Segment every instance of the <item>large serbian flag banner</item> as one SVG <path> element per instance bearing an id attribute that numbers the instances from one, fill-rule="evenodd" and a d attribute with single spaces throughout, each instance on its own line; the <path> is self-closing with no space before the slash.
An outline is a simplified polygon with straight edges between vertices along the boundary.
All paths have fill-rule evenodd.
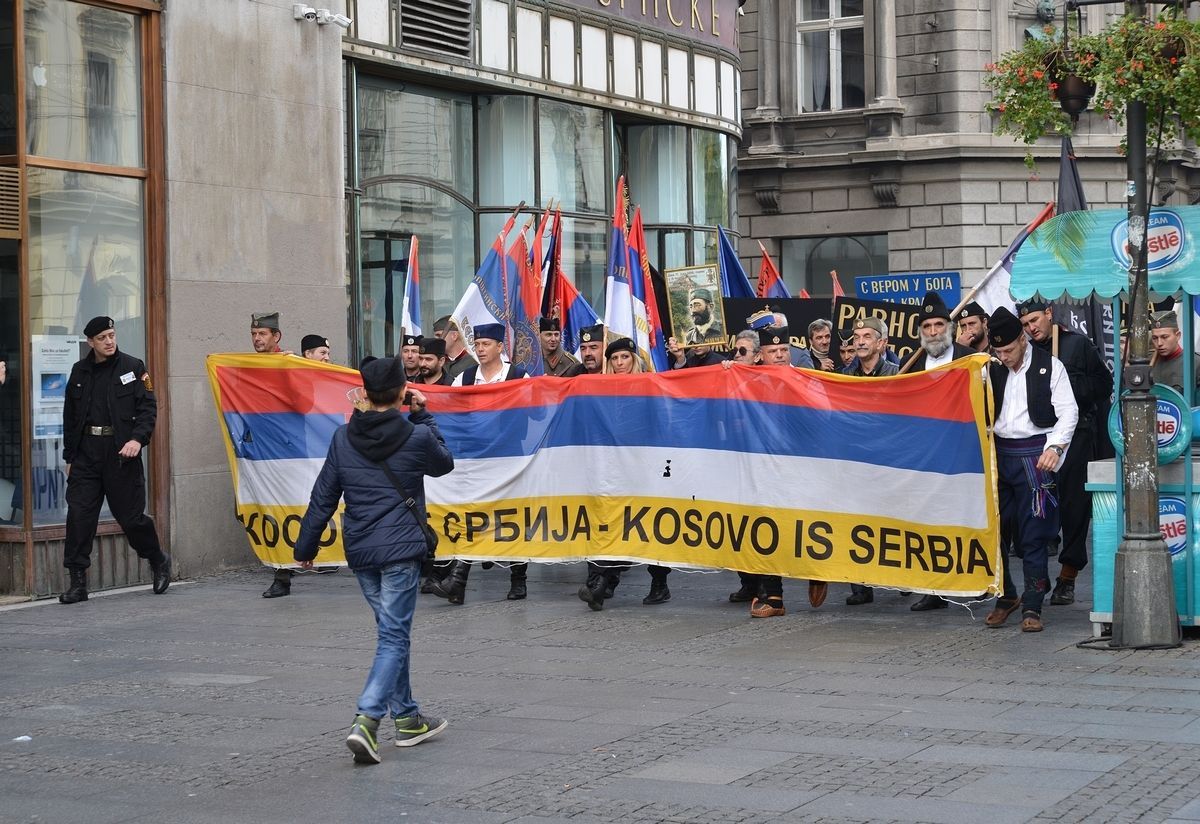
<path id="1" fill-rule="evenodd" d="M 928 372 L 881 379 L 860 379 L 803 370 L 734 366 L 631 376 L 599 375 L 573 379 L 543 378 L 465 388 L 422 387 L 456 464 L 452 474 L 425 482 L 431 524 L 441 537 L 439 556 L 501 560 L 555 561 L 604 558 L 699 568 L 721 568 L 826 581 L 857 582 L 959 596 L 998 591 L 1001 581 L 993 451 L 985 424 L 984 356 L 974 356 Z M 233 473 L 238 516 L 256 553 L 267 565 L 288 566 L 298 527 L 334 428 L 348 418 L 359 379 L 356 371 L 285 356 L 212 355 L 207 362 Z M 337 518 L 324 535 L 319 564 L 342 561 Z"/>

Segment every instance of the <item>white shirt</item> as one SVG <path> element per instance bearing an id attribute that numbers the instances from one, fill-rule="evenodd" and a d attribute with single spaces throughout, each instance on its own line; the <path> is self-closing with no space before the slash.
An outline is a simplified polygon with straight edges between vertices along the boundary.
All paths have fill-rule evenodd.
<path id="1" fill-rule="evenodd" d="M 477 369 L 475 379 L 473 385 L 481 385 L 502 382 L 506 380 L 513 367 L 511 363 L 504 362 L 501 368 L 492 379 L 485 379 L 483 372 L 483 367 L 481 366 Z M 464 386 L 463 381 L 465 371 L 456 376 L 451 386 Z M 522 377 L 529 378 L 528 373 Z"/>
<path id="2" fill-rule="evenodd" d="M 925 369 L 928 370 L 951 363 L 954 359 L 954 347 L 952 343 L 951 346 L 947 348 L 943 354 L 935 358 L 926 352 L 926 358 Z"/>
<path id="3" fill-rule="evenodd" d="M 1029 417 L 1026 376 L 1031 366 L 1033 344 L 1029 343 L 1026 347 L 1022 363 L 1016 371 L 1010 370 L 1005 386 L 1003 401 L 994 428 L 995 435 L 999 437 L 1019 439 L 1045 434 L 1047 445 L 1056 444 L 1069 445 L 1078 421 L 1078 410 L 1065 368 L 1057 358 L 1051 358 L 1051 401 L 1058 420 L 1052 428 L 1037 427 Z M 1059 460 L 1058 466 L 1062 465 L 1065 452 Z"/>

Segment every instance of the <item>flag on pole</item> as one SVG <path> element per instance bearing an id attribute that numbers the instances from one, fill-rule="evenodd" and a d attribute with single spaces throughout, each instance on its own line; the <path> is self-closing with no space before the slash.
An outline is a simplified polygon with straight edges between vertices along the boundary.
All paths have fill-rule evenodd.
<path id="1" fill-rule="evenodd" d="M 757 286 L 757 298 L 792 298 L 783 281 L 780 273 L 763 244 L 759 242 L 760 249 L 762 254 Z"/>
<path id="2" fill-rule="evenodd" d="M 419 241 L 418 236 L 413 235 L 411 241 L 404 293 L 402 305 L 401 324 L 406 335 L 422 336 L 422 331 L 420 313 L 420 301 L 418 255 Z"/>
<path id="3" fill-rule="evenodd" d="M 540 341 L 538 335 L 538 316 L 540 312 L 542 296 L 540 270 L 531 265 L 531 257 L 523 228 L 509 250 L 506 261 L 508 273 L 507 279 L 506 312 L 508 321 L 509 357 L 511 362 L 522 367 L 531 376 L 543 375 L 543 370 Z"/>
<path id="4" fill-rule="evenodd" d="M 811 298 L 810 294 L 807 290 L 802 288 L 799 293 L 799 298 L 804 299 L 809 299 Z"/>
<path id="5" fill-rule="evenodd" d="M 634 317 L 634 299 L 629 267 L 630 259 L 626 226 L 624 187 L 624 176 L 618 180 L 616 202 L 610 244 L 610 253 L 606 273 L 605 327 L 607 340 L 625 336 L 639 343 L 638 349 L 643 349 L 639 342 Z"/>
<path id="6" fill-rule="evenodd" d="M 1035 229 L 1054 215 L 1056 203 L 1048 202 L 1034 219 L 1020 231 L 1001 258 L 989 271 L 976 291 L 974 299 L 982 308 L 990 314 L 1003 305 L 1011 310 L 1015 308 L 1009 289 L 1013 262 L 1021 246 Z"/>
<path id="7" fill-rule="evenodd" d="M 462 297 L 450 316 L 452 321 L 461 332 L 468 351 L 473 351 L 474 339 L 474 326 L 481 324 L 506 323 L 506 310 L 505 240 L 515 223 L 516 215 L 515 211 L 506 222 Z"/>
<path id="8" fill-rule="evenodd" d="M 646 242 L 641 214 L 639 206 L 634 213 L 628 239 L 629 255 L 629 265 L 633 294 L 634 320 L 640 336 L 636 339 L 640 353 L 642 327 L 644 322 L 647 334 L 647 351 L 642 353 L 652 371 L 657 372 L 670 370 L 666 347 L 666 339 L 659 314 L 653 281 L 651 277 Z"/>
<path id="9" fill-rule="evenodd" d="M 718 263 L 719 267 L 722 296 L 734 298 L 753 298 L 757 297 L 749 282 L 747 275 L 732 245 L 722 227 L 718 224 L 719 246 Z"/>
<path id="10" fill-rule="evenodd" d="M 555 309 L 556 303 L 559 299 L 558 288 L 558 278 L 561 273 L 561 210 L 556 209 L 550 227 L 550 238 L 544 254 L 543 269 L 543 288 L 541 308 L 541 315 L 548 318 L 556 316 Z"/>
<path id="11" fill-rule="evenodd" d="M 845 297 L 845 293 L 841 284 L 836 270 L 831 270 L 830 273 L 832 284 L 832 295 L 834 299 Z"/>
<path id="12" fill-rule="evenodd" d="M 535 271 L 538 277 L 539 285 L 545 286 L 548 258 L 548 254 L 543 252 L 546 231 L 551 220 L 556 213 L 552 207 L 548 207 L 541 217 L 529 248 L 530 267 Z M 539 293 L 539 302 L 542 298 L 541 292 Z"/>

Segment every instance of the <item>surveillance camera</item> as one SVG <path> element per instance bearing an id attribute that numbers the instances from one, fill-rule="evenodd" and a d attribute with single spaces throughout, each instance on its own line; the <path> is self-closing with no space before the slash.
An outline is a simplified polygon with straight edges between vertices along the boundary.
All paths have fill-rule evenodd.
<path id="1" fill-rule="evenodd" d="M 295 20 L 314 21 L 319 17 L 316 9 L 302 4 L 293 4 L 293 16 Z"/>
<path id="2" fill-rule="evenodd" d="M 319 25 L 323 25 L 329 23 L 333 23 L 344 29 L 348 29 L 353 21 L 344 15 L 332 12 L 327 9 L 318 9 L 317 12 L 316 20 Z"/>

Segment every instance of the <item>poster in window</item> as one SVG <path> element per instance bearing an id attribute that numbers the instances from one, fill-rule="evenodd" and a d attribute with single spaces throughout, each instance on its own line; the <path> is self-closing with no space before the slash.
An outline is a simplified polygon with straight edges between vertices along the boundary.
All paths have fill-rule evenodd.
<path id="1" fill-rule="evenodd" d="M 44 440 L 63 437 L 63 409 L 65 402 L 68 377 L 74 364 L 79 358 L 81 338 L 73 335 L 34 335 L 32 341 L 32 356 L 33 378 L 32 384 L 33 434 L 35 439 Z"/>
<path id="2" fill-rule="evenodd" d="M 700 346 L 723 348 L 727 345 L 727 339 L 724 314 L 722 308 L 719 271 L 716 264 L 666 270 L 664 274 L 669 298 L 672 329 L 676 331 L 676 340 L 685 348 Z"/>

